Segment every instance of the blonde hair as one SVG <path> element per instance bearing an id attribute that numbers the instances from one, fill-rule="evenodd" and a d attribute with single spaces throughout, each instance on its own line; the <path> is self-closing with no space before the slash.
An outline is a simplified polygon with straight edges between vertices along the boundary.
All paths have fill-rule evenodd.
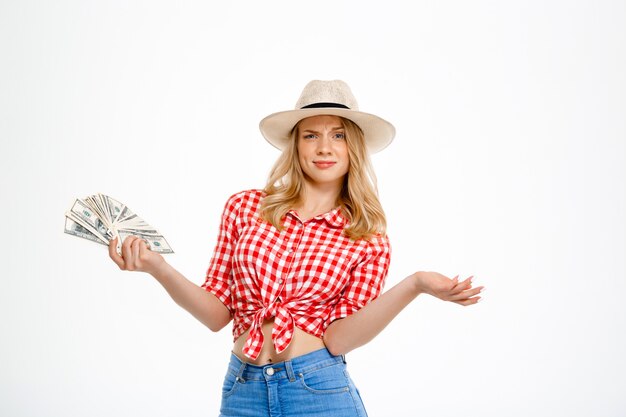
<path id="1" fill-rule="evenodd" d="M 348 220 L 348 225 L 343 232 L 351 239 L 368 239 L 376 235 L 386 235 L 386 218 L 378 197 L 375 174 L 365 144 L 363 132 L 354 122 L 340 117 L 344 130 L 348 148 L 349 160 L 349 168 L 337 204 L 342 209 L 342 213 Z M 265 196 L 261 205 L 261 218 L 267 221 L 280 230 L 282 229 L 282 221 L 287 212 L 300 202 L 304 184 L 304 174 L 299 162 L 297 145 L 300 121 L 291 131 L 289 143 L 271 170 L 264 190 Z"/>

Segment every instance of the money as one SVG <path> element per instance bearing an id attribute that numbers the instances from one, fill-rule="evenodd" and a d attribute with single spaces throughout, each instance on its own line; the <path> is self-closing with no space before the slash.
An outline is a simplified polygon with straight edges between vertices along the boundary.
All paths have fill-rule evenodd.
<path id="1" fill-rule="evenodd" d="M 117 237 L 117 252 L 121 253 L 121 245 L 128 236 L 136 236 L 144 240 L 152 251 L 160 253 L 174 253 L 171 247 L 164 237 L 157 230 L 135 214 L 125 205 L 112 197 L 100 193 L 81 199 L 76 199 L 71 208 L 65 214 L 65 233 L 98 243 L 108 245 L 113 238 Z"/>
<path id="2" fill-rule="evenodd" d="M 93 233 L 76 222 L 69 217 L 66 216 L 65 229 L 65 233 L 76 236 L 99 243 L 105 245 L 108 243 L 102 238 L 97 236 Z"/>

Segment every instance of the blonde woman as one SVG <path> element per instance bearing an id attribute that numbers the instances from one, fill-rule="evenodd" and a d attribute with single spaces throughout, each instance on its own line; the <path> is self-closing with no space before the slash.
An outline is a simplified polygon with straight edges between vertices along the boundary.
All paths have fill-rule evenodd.
<path id="1" fill-rule="evenodd" d="M 213 331 L 219 331 L 232 320 L 234 344 L 223 386 L 221 416 L 367 416 L 362 400 L 346 371 L 345 354 L 369 342 L 405 307 L 422 292 L 465 306 L 479 302 L 482 287 L 472 287 L 471 277 L 461 281 L 433 272 L 416 272 L 382 294 L 390 260 L 390 244 L 385 231 L 386 219 L 376 191 L 375 178 L 368 154 L 381 150 L 391 142 L 395 134 L 395 128 L 383 118 L 360 111 L 348 85 L 341 81 L 314 81 L 305 86 L 295 109 L 272 114 L 261 121 L 260 128 L 264 137 L 283 152 L 271 172 L 264 190 L 246 190 L 232 195 L 226 203 L 214 253 L 203 285 L 199 286 L 186 279 L 140 239 L 129 236 L 123 243 L 121 256 L 115 252 L 115 241 L 111 242 L 108 254 L 121 269 L 148 272 L 159 282 L 176 302 Z"/>

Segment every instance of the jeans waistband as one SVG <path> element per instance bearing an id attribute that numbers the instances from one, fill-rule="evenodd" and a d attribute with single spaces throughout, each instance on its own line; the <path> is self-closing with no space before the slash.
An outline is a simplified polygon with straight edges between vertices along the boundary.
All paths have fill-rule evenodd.
<path id="1" fill-rule="evenodd" d="M 323 348 L 304 355 L 282 362 L 260 366 L 247 363 L 240 360 L 235 354 L 231 354 L 229 365 L 229 372 L 235 375 L 240 382 L 244 382 L 250 380 L 270 380 L 287 379 L 294 381 L 297 375 L 309 372 L 339 363 L 345 363 L 345 355 L 334 356 L 325 348 Z"/>

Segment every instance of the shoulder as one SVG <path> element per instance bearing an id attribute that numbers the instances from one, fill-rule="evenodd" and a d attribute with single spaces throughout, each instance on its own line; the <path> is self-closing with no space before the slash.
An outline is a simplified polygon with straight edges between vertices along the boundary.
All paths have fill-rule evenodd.
<path id="1" fill-rule="evenodd" d="M 240 191 L 231 195 L 227 200 L 227 204 L 244 204 L 252 202 L 253 203 L 258 203 L 262 200 L 265 195 L 264 191 L 259 189 L 248 189 L 246 190 Z"/>
<path id="2" fill-rule="evenodd" d="M 362 251 L 359 256 L 356 267 L 353 273 L 357 276 L 361 276 L 364 274 L 374 274 L 370 277 L 384 278 L 386 275 L 391 262 L 391 247 L 387 235 L 375 235 L 367 239 L 360 240 Z"/>
<path id="3" fill-rule="evenodd" d="M 389 257 L 391 253 L 391 246 L 390 241 L 387 235 L 378 234 L 373 236 L 366 240 L 367 248 L 367 252 L 372 256 L 380 256 Z"/>
<path id="4" fill-rule="evenodd" d="M 253 214 L 257 212 L 260 206 L 262 200 L 265 194 L 261 189 L 247 189 L 233 194 L 227 199 L 224 211 L 229 213 L 246 214 Z"/>

